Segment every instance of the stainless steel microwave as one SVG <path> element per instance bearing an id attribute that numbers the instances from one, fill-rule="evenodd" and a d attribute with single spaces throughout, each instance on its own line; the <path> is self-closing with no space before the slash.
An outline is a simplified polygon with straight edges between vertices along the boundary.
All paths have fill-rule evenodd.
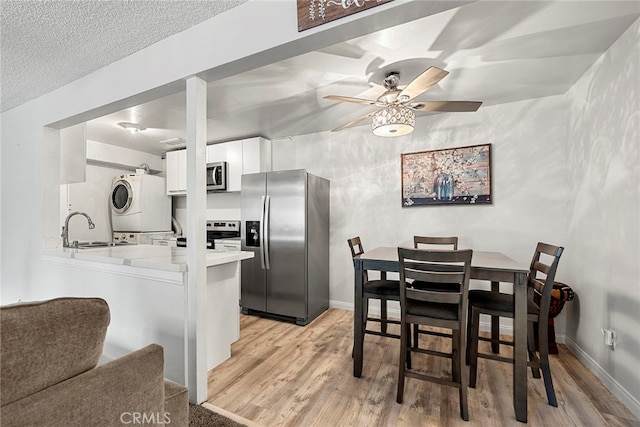
<path id="1" fill-rule="evenodd" d="M 207 174 L 206 183 L 206 188 L 208 192 L 223 191 L 227 190 L 227 182 L 228 178 L 227 169 L 227 162 L 223 161 L 219 162 L 208 163 L 206 167 Z"/>

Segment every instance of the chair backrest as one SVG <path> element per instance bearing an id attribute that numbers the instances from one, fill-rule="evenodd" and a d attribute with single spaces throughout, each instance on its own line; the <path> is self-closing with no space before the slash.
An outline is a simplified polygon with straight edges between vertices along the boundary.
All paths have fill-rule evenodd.
<path id="1" fill-rule="evenodd" d="M 356 256 L 361 254 L 364 253 L 364 249 L 362 245 L 361 240 L 359 236 L 347 240 L 351 251 L 352 257 L 356 257 Z"/>
<path id="2" fill-rule="evenodd" d="M 540 297 L 540 323 L 546 324 L 548 318 L 550 301 L 556 273 L 559 261 L 565 248 L 561 247 L 539 242 L 536 247 L 531 263 L 528 279 L 528 284 L 531 292 L 537 293 Z"/>
<path id="3" fill-rule="evenodd" d="M 348 239 L 348 243 L 351 251 L 352 257 L 353 258 L 364 253 L 364 249 L 361 240 L 359 236 Z M 363 281 L 364 283 L 368 282 L 368 272 L 365 270 L 363 273 Z M 354 266 L 355 269 L 355 263 Z"/>
<path id="4" fill-rule="evenodd" d="M 410 249 L 398 247 L 400 278 L 400 292 L 401 310 L 406 311 L 406 300 L 410 299 L 443 304 L 456 304 L 460 307 L 458 320 L 466 319 L 466 314 L 468 299 L 468 292 L 471 268 L 472 250 L 432 250 Z M 447 290 L 431 290 L 415 289 L 410 287 L 413 280 L 432 283 L 459 284 L 458 292 Z"/>
<path id="5" fill-rule="evenodd" d="M 422 236 L 417 236 L 417 235 L 413 237 L 414 243 L 414 248 L 418 249 L 422 245 L 452 245 L 451 249 L 456 250 L 458 249 L 458 237 L 444 237 Z"/>

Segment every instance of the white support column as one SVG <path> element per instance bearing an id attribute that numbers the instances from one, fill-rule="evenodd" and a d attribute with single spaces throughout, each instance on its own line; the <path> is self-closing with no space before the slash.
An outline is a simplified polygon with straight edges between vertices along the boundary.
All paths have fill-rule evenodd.
<path id="1" fill-rule="evenodd" d="M 185 300 L 187 317 L 186 322 L 186 377 L 189 390 L 189 398 L 192 403 L 201 403 L 207 399 L 206 334 L 205 322 L 206 316 L 206 239 L 206 120 L 207 103 L 206 99 L 207 83 L 198 77 L 191 77 L 187 79 L 186 92 L 187 181 L 187 243 L 187 278 Z"/>
<path id="2" fill-rule="evenodd" d="M 49 127 L 43 127 L 43 139 L 42 162 L 39 166 L 42 172 L 42 188 L 43 218 L 43 247 L 47 248 L 51 248 L 62 245 L 60 234 L 61 232 L 61 224 L 64 217 L 60 218 L 60 154 L 61 150 L 60 135 L 60 130 Z M 24 295 L 24 289 L 19 293 Z"/>

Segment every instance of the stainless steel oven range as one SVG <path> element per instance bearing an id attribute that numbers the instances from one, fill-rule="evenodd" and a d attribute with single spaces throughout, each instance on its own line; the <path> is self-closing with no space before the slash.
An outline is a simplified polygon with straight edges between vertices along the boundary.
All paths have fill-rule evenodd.
<path id="1" fill-rule="evenodd" d="M 240 238 L 240 221 L 234 220 L 213 220 L 211 221 L 207 221 L 207 239 L 208 247 L 210 242 L 214 249 L 240 250 L 241 245 Z"/>
<path id="2" fill-rule="evenodd" d="M 206 224 L 206 245 L 207 249 L 232 250 L 240 250 L 240 221 L 234 220 L 208 220 Z M 187 247 L 187 241 L 186 237 L 177 237 L 177 247 Z"/>

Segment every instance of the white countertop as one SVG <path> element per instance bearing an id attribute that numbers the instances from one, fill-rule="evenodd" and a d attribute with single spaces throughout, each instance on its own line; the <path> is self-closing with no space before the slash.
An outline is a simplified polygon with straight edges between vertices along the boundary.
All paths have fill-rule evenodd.
<path id="1" fill-rule="evenodd" d="M 172 271 L 187 271 L 187 248 L 181 247 L 172 247 L 156 245 L 124 245 L 122 246 L 103 247 L 87 249 L 63 248 L 56 248 L 44 249 L 43 255 L 113 264 Z M 253 252 L 226 250 L 216 250 L 206 249 L 206 256 L 207 267 L 253 258 Z"/>

